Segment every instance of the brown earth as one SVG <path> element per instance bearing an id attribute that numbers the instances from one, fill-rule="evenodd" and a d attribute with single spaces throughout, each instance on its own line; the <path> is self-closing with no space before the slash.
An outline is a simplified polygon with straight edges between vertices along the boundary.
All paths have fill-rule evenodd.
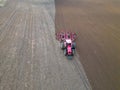
<path id="1" fill-rule="evenodd" d="M 80 56 L 80 60 L 82 63 L 86 72 L 88 78 L 93 89 L 94 90 L 120 90 L 120 1 L 118 0 L 55 0 L 56 4 L 56 20 L 55 18 L 56 26 L 56 31 L 67 30 L 71 31 L 76 32 L 78 36 L 77 43 L 77 50 Z"/>

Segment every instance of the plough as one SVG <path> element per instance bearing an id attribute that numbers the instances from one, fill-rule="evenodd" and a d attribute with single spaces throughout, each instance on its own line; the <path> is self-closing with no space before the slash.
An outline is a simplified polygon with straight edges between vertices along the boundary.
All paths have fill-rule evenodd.
<path id="1" fill-rule="evenodd" d="M 77 36 L 76 33 L 68 32 L 59 32 L 57 33 L 56 34 L 56 39 L 60 42 L 60 46 L 63 51 L 64 55 L 67 56 L 68 59 L 72 59 L 73 55 L 74 57 L 76 45 L 75 41 Z"/>

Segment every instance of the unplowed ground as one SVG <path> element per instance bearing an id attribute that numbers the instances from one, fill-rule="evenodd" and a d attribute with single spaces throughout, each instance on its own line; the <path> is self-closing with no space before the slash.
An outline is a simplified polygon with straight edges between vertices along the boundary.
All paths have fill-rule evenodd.
<path id="1" fill-rule="evenodd" d="M 55 27 L 54 23 L 55 11 L 55 5 L 54 0 L 10 0 L 6 3 L 5 7 L 0 8 L 0 90 L 91 90 L 91 88 L 85 73 L 81 64 L 78 60 L 79 60 L 79 55 L 78 57 L 77 53 L 73 60 L 67 60 L 59 46 L 59 42 L 55 40 Z"/>
<path id="2" fill-rule="evenodd" d="M 85 70 L 88 78 L 92 86 L 93 90 L 120 90 L 120 1 L 118 0 L 55 0 L 56 2 L 56 30 L 57 32 L 63 30 L 71 31 L 77 33 L 78 37 L 76 43 L 77 41 L 77 50 L 79 54 L 81 63 L 82 63 Z"/>

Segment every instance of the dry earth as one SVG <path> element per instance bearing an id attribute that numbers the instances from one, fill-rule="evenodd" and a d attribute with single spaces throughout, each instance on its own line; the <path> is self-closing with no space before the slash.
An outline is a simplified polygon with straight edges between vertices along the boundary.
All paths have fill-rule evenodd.
<path id="1" fill-rule="evenodd" d="M 10 0 L 6 3 L 5 7 L 0 8 L 0 90 L 91 90 L 90 84 L 89 83 L 82 66 L 79 61 L 79 57 L 76 53 L 76 55 L 73 60 L 67 60 L 62 51 L 59 47 L 59 42 L 55 40 L 55 27 L 54 23 L 55 13 L 55 5 L 54 0 Z"/>

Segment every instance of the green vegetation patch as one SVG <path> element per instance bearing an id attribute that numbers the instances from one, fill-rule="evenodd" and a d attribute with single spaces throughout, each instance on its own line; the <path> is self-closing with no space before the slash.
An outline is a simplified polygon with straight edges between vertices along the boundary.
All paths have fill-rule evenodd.
<path id="1" fill-rule="evenodd" d="M 6 4 L 4 3 L 8 0 L 0 0 L 0 7 L 2 7 Z"/>

